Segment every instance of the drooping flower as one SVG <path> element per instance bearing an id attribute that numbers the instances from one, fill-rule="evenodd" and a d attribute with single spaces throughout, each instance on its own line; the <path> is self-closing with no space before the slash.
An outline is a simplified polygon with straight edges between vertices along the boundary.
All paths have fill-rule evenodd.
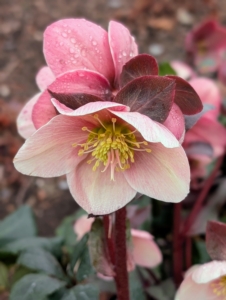
<path id="1" fill-rule="evenodd" d="M 200 73 L 204 74 L 205 73 L 209 73 L 217 71 L 221 68 L 222 63 L 226 58 L 226 28 L 222 27 L 216 20 L 210 20 L 205 21 L 196 27 L 190 32 L 188 34 L 186 38 L 186 49 L 188 53 L 192 58 L 195 65 Z"/>
<path id="2" fill-rule="evenodd" d="M 226 296 L 226 262 L 218 261 L 213 261 L 208 263 L 201 265 L 194 266 L 186 272 L 185 278 L 180 287 L 176 295 L 175 300 L 189 300 L 194 298 L 201 300 L 224 300 Z"/>
<path id="3" fill-rule="evenodd" d="M 202 104 L 196 92 L 187 82 L 176 76 L 158 77 L 158 67 L 154 58 L 145 54 L 137 56 L 137 46 L 125 27 L 115 22 L 110 22 L 108 34 L 98 26 L 87 21 L 70 19 L 56 22 L 47 28 L 44 35 L 44 53 L 51 71 L 46 67 L 37 79 L 41 88 L 47 88 L 42 94 L 29 102 L 19 117 L 19 124 L 33 121 L 35 131 L 27 140 L 16 156 L 14 162 L 17 169 L 24 174 L 45 177 L 51 177 L 66 174 L 71 193 L 78 203 L 89 213 L 97 215 L 110 213 L 124 206 L 139 192 L 164 201 L 175 202 L 181 201 L 187 195 L 189 188 L 189 172 L 187 158 L 179 142 L 183 140 L 185 130 L 183 114 L 192 115 L 202 110 Z M 53 75 L 45 77 L 48 72 Z"/>
<path id="4" fill-rule="evenodd" d="M 154 268 L 162 262 L 162 254 L 158 246 L 153 239 L 153 236 L 148 232 L 136 229 L 131 229 L 132 247 L 132 254 L 135 264 L 144 267 L 150 268 Z M 91 230 L 92 222 L 93 224 L 94 219 L 92 218 L 87 219 L 87 215 L 84 215 L 75 222 L 74 226 L 74 230 L 77 235 L 77 239 L 79 240 L 87 233 Z"/>
<path id="5" fill-rule="evenodd" d="M 185 149 L 190 161 L 192 182 L 191 183 L 193 188 L 198 187 L 203 183 L 198 184 L 199 180 L 204 178 L 208 175 L 208 171 L 207 166 L 215 159 L 223 154 L 225 150 L 226 142 L 226 132 L 225 128 L 221 125 L 217 119 L 220 113 L 220 110 L 222 98 L 218 87 L 213 80 L 199 77 L 191 80 L 189 82 L 193 87 L 199 95 L 203 103 L 211 106 L 211 109 L 203 115 L 193 127 L 186 134 L 185 139 L 183 145 Z"/>

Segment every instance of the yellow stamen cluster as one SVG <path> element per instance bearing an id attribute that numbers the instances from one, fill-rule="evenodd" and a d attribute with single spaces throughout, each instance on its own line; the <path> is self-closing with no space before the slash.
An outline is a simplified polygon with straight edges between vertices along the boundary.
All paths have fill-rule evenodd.
<path id="1" fill-rule="evenodd" d="M 147 141 L 137 142 L 135 134 L 136 130 L 132 131 L 128 129 L 128 126 L 117 124 L 117 118 L 112 118 L 110 123 L 103 122 L 99 119 L 98 115 L 94 115 L 94 118 L 99 122 L 100 126 L 91 131 L 86 126 L 81 129 L 88 132 L 88 137 L 86 143 L 82 144 L 73 144 L 74 147 L 79 146 L 82 148 L 77 152 L 79 156 L 84 154 L 91 153 L 92 158 L 87 161 L 88 165 L 94 162 L 92 169 L 94 172 L 102 163 L 104 167 L 102 172 L 106 171 L 109 166 L 111 170 L 111 179 L 114 180 L 114 171 L 125 170 L 129 168 L 131 163 L 134 163 L 134 151 L 145 151 L 150 153 L 152 149 L 146 148 L 142 148 L 143 145 L 148 145 Z"/>
<path id="2" fill-rule="evenodd" d="M 221 277 L 217 280 L 211 283 L 211 287 L 213 291 L 213 293 L 217 295 L 218 296 L 225 297 L 220 299 L 224 300 L 222 299 L 226 300 L 226 276 L 223 276 Z"/>

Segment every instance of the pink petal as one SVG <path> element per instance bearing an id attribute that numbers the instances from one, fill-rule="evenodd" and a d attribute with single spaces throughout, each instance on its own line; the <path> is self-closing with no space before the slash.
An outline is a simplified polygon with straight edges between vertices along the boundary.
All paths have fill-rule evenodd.
<path id="1" fill-rule="evenodd" d="M 147 147 L 151 149 L 152 153 L 134 151 L 135 156 L 134 158 L 135 162 L 131 166 L 124 174 L 131 187 L 141 193 L 153 198 L 167 202 L 178 202 L 183 200 L 189 192 L 190 174 L 190 169 L 187 157 L 182 147 L 174 148 L 172 149 L 166 148 L 160 144 L 151 144 Z"/>
<path id="2" fill-rule="evenodd" d="M 114 77 L 114 68 L 109 46 L 107 32 L 99 26 L 83 19 L 66 19 L 55 22 L 48 27 L 47 28 L 44 33 L 44 55 L 49 66 L 56 76 L 69 71 L 81 69 L 86 69 L 96 71 L 102 74 L 110 81 L 112 81 Z"/>
<path id="3" fill-rule="evenodd" d="M 39 71 L 36 76 L 36 82 L 40 90 L 43 91 L 55 80 L 55 77 L 50 68 L 46 66 L 43 66 Z"/>
<path id="4" fill-rule="evenodd" d="M 67 174 L 68 185 L 72 195 L 77 203 L 89 214 L 99 215 L 103 215 L 111 213 L 125 206 L 135 196 L 136 192 L 133 188 L 132 189 L 125 179 L 123 172 L 115 172 L 115 181 L 111 180 L 110 169 L 109 167 L 105 172 L 100 172 L 105 168 L 101 164 L 96 171 L 92 171 L 92 165 L 88 164 L 87 161 L 89 159 L 86 159 L 78 165 L 75 170 Z"/>
<path id="5" fill-rule="evenodd" d="M 74 232 L 75 232 L 77 236 L 77 240 L 79 240 L 87 233 L 91 230 L 92 224 L 94 222 L 94 218 L 88 218 L 88 216 L 87 215 L 83 215 L 77 220 L 76 221 L 73 228 L 74 228 Z"/>
<path id="6" fill-rule="evenodd" d="M 148 117 L 137 112 L 124 112 L 114 111 L 110 109 L 109 109 L 113 114 L 119 117 L 137 129 L 146 141 L 153 143 L 162 143 L 165 147 L 170 148 L 178 147 L 179 146 L 179 142 L 178 141 L 172 133 L 163 125 L 152 120 Z"/>
<path id="7" fill-rule="evenodd" d="M 87 139 L 87 132 L 82 131 L 82 127 L 87 126 L 91 129 L 93 127 L 92 120 L 90 117 L 91 123 L 84 118 L 76 118 L 59 115 L 51 120 L 50 122 L 35 132 L 24 144 L 20 149 L 14 159 L 14 163 L 17 170 L 24 174 L 43 177 L 53 177 L 62 175 L 69 172 L 74 169 L 76 164 L 85 158 L 78 155 L 78 149 L 71 145 L 75 143 L 80 143 Z"/>
<path id="8" fill-rule="evenodd" d="M 139 230 L 132 229 L 131 232 L 132 236 L 133 250 L 133 255 L 135 262 L 137 265 L 149 268 L 155 267 L 162 262 L 162 255 L 160 250 L 156 243 L 153 241 L 153 237 L 147 232 Z"/>
<path id="9" fill-rule="evenodd" d="M 208 78 L 198 77 L 200 78 L 195 78 L 189 81 L 190 84 L 195 90 L 197 92 L 203 103 L 210 104 L 214 106 L 214 109 L 210 110 L 209 112 L 205 113 L 205 116 L 214 119 L 212 118 L 217 118 L 220 112 L 221 102 L 221 96 L 220 91 L 218 87 L 214 81 Z"/>
<path id="10" fill-rule="evenodd" d="M 138 49 L 133 37 L 130 34 L 129 30 L 121 24 L 117 22 L 113 21 L 112 20 L 109 24 L 109 42 L 112 55 L 115 68 L 115 82 L 117 87 L 118 83 L 118 82 L 120 74 L 121 74 L 123 65 L 132 58 L 138 54 Z"/>
<path id="11" fill-rule="evenodd" d="M 189 300 L 193 299 L 202 300 L 222 300 L 224 299 L 218 296 L 213 292 L 213 288 L 211 288 L 210 284 L 199 284 L 195 282 L 192 280 L 192 276 L 191 275 L 186 277 L 179 288 L 176 295 L 175 300 Z"/>
<path id="12" fill-rule="evenodd" d="M 165 126 L 171 131 L 178 140 L 182 142 L 180 138 L 184 137 L 185 128 L 185 124 L 184 117 L 179 107 L 174 103 L 167 118 L 163 124 Z"/>
<path id="13" fill-rule="evenodd" d="M 103 98 L 108 96 L 110 92 L 110 87 L 108 81 L 101 75 L 95 72 L 88 71 L 84 70 L 75 71 L 66 73 L 59 77 L 50 85 L 48 87 L 49 90 L 56 93 L 72 94 L 77 93 L 86 93 L 95 95 Z M 55 109 L 52 104 L 50 99 L 52 98 L 47 90 L 41 96 L 35 105 L 32 117 L 36 128 L 41 127 L 57 114 Z"/>
<path id="14" fill-rule="evenodd" d="M 111 110 L 118 111 L 129 111 L 129 107 L 124 105 L 113 102 L 106 102 L 108 101 L 100 102 L 93 102 L 86 104 L 75 110 L 72 110 L 68 108 L 57 100 L 56 99 L 52 99 L 52 102 L 53 104 L 60 113 L 65 115 L 72 116 L 80 116 L 90 114 L 106 109 L 111 108 Z"/>
<path id="15" fill-rule="evenodd" d="M 191 67 L 183 62 L 178 60 L 173 60 L 175 61 L 171 61 L 170 64 L 175 71 L 176 71 L 177 75 L 181 77 L 186 80 L 190 79 L 197 76 L 195 72 Z"/>
<path id="16" fill-rule="evenodd" d="M 21 136 L 26 139 L 36 131 L 32 119 L 32 111 L 34 106 L 41 94 L 39 94 L 41 93 L 37 94 L 27 102 L 23 108 L 18 116 L 17 121 L 17 125 L 18 131 Z"/>
<path id="17" fill-rule="evenodd" d="M 225 276 L 226 274 L 226 262 L 224 261 L 212 261 L 202 265 L 201 264 L 199 268 L 196 268 L 192 274 L 192 278 L 195 282 L 200 284 L 207 283 L 213 280 L 217 279 L 222 276 Z"/>

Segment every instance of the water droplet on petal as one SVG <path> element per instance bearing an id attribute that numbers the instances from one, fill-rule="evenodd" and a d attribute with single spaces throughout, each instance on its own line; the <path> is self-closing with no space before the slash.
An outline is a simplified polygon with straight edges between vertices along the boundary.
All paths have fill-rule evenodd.
<path id="1" fill-rule="evenodd" d="M 73 43 L 75 43 L 76 42 L 74 38 L 72 38 L 69 40 Z"/>
<path id="2" fill-rule="evenodd" d="M 67 33 L 63 32 L 62 35 L 62 36 L 66 38 L 67 37 Z"/>
<path id="3" fill-rule="evenodd" d="M 127 55 L 125 51 L 123 51 L 122 54 L 125 58 Z"/>
<path id="4" fill-rule="evenodd" d="M 93 39 L 92 43 L 95 47 L 97 44 L 98 43 L 94 40 Z"/>
<path id="5" fill-rule="evenodd" d="M 72 48 L 70 48 L 70 53 L 74 53 L 76 51 Z"/>

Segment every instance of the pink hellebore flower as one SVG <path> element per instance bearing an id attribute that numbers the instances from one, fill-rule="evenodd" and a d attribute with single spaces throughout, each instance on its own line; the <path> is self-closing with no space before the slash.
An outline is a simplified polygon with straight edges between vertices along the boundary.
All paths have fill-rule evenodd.
<path id="1" fill-rule="evenodd" d="M 170 64 L 178 76 L 179 76 L 185 80 L 189 80 L 196 77 L 197 76 L 195 72 L 190 66 L 183 62 L 178 60 L 174 60 L 170 62 Z"/>
<path id="2" fill-rule="evenodd" d="M 207 167 L 209 163 L 224 153 L 226 144 L 226 129 L 219 123 L 217 119 L 220 113 L 221 101 L 221 95 L 218 87 L 213 80 L 205 78 L 200 78 L 193 79 L 189 82 L 199 95 L 203 103 L 207 104 L 212 106 L 212 109 L 205 113 L 191 129 L 186 133 L 185 138 L 183 145 L 185 149 L 191 164 L 191 168 L 192 186 L 195 186 L 196 179 L 204 178 L 207 174 Z"/>
<path id="3" fill-rule="evenodd" d="M 186 40 L 186 49 L 193 59 L 195 65 L 200 72 L 204 74 L 204 73 L 215 72 L 221 67 L 222 61 L 225 61 L 226 57 L 225 58 L 226 52 L 226 29 L 220 25 L 214 20 L 207 20 L 196 27 L 187 35 Z"/>
<path id="4" fill-rule="evenodd" d="M 150 268 L 154 268 L 162 262 L 162 254 L 158 246 L 154 241 L 152 235 L 145 231 L 135 229 L 131 229 L 132 243 L 132 254 L 135 264 L 144 267 Z M 87 233 L 91 230 L 92 222 L 93 224 L 94 219 L 92 218 L 87 219 L 87 215 L 84 215 L 75 222 L 74 226 L 74 230 L 77 235 L 78 241 Z"/>
<path id="5" fill-rule="evenodd" d="M 175 300 L 189 300 L 193 299 L 204 300 L 225 300 L 226 296 L 226 262 L 218 261 L 212 261 L 202 265 L 194 266 L 186 272 L 185 278 L 180 287 L 176 295 Z"/>
<path id="6" fill-rule="evenodd" d="M 96 215 L 108 214 L 124 206 L 139 192 L 154 198 L 169 202 L 182 201 L 189 191 L 189 165 L 183 149 L 178 141 L 182 142 L 184 135 L 184 114 L 193 115 L 202 109 L 201 101 L 192 87 L 184 80 L 175 76 L 158 77 L 158 67 L 154 58 L 148 55 L 137 55 L 137 47 L 128 30 L 121 24 L 110 21 L 108 33 L 98 26 L 85 20 L 71 19 L 56 22 L 47 28 L 44 35 L 44 52 L 49 68 L 42 69 L 37 77 L 37 81 L 43 92 L 30 100 L 21 113 L 18 120 L 19 131 L 25 138 L 29 137 L 17 154 L 14 161 L 16 169 L 27 175 L 46 177 L 66 175 L 71 193 L 78 203 L 89 213 Z"/>

